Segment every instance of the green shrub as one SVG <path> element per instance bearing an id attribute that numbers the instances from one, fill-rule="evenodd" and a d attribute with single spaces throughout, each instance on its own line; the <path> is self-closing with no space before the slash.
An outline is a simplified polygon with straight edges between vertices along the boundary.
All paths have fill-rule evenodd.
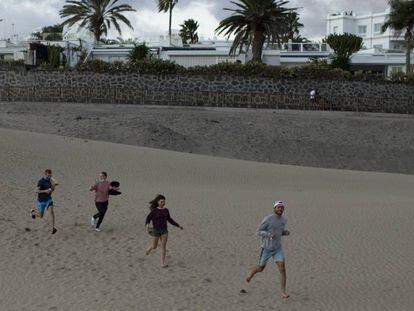
<path id="1" fill-rule="evenodd" d="M 101 60 L 93 60 L 85 63 L 83 62 L 78 62 L 75 68 L 78 71 L 83 71 L 102 72 L 110 72 L 111 67 L 111 63 L 105 62 Z"/>
<path id="2" fill-rule="evenodd" d="M 287 68 L 283 68 L 279 66 L 271 66 L 255 62 L 248 62 L 244 64 L 231 62 L 225 62 L 210 66 L 198 66 L 189 68 L 185 68 L 173 62 L 154 58 L 133 62 L 120 62 L 108 63 L 100 60 L 96 60 L 85 62 L 80 62 L 76 65 L 75 70 L 80 71 L 87 71 L 103 73 L 130 73 L 153 74 L 172 74 L 197 75 L 213 77 L 218 76 L 232 76 L 255 77 L 269 78 L 277 80 L 284 79 L 333 80 L 376 81 L 386 81 L 383 75 L 370 72 L 358 71 L 354 73 L 337 68 L 333 69 L 326 61 L 313 61 L 305 65 Z M 391 76 L 391 81 L 396 82 L 414 83 L 414 75 L 407 77 L 402 73 L 396 73 Z M 38 69 L 49 70 L 56 70 L 57 68 L 48 64 L 44 64 Z M 23 65 L 23 61 L 16 62 L 10 61 L 0 61 L 0 65 L 5 63 L 10 64 Z M 8 67 L 2 70 L 9 70 L 12 69 Z M 60 70 L 67 70 L 66 67 Z"/>
<path id="3" fill-rule="evenodd" d="M 145 41 L 144 43 L 137 45 L 139 44 L 134 43 L 134 46 L 130 52 L 128 56 L 128 58 L 129 62 L 133 63 L 138 62 L 144 60 L 148 57 L 150 50 L 148 46 L 147 47 Z"/>
<path id="4" fill-rule="evenodd" d="M 412 72 L 408 74 L 407 77 L 407 81 L 410 83 L 414 83 L 414 73 Z"/>
<path id="5" fill-rule="evenodd" d="M 12 65 L 10 66 L 17 65 L 24 65 L 24 60 L 1 60 L 0 58 L 0 65 Z"/>
<path id="6" fill-rule="evenodd" d="M 196 66 L 186 69 L 187 74 L 214 75 L 222 74 L 227 75 L 253 76 L 263 76 L 268 66 L 264 64 L 256 62 L 248 62 L 243 64 L 236 62 L 222 62 L 217 64 L 209 66 Z"/>
<path id="7" fill-rule="evenodd" d="M 105 72 L 115 73 L 120 72 L 133 72 L 153 74 L 172 74 L 182 72 L 184 71 L 184 68 L 172 62 L 158 59 L 144 59 L 146 60 L 137 61 L 132 63 L 118 62 L 109 63 L 101 60 L 94 60 L 89 62 L 83 63 L 79 63 L 76 67 L 76 71 L 88 71 L 104 73 Z"/>
<path id="8" fill-rule="evenodd" d="M 48 57 L 47 62 L 50 66 L 54 68 L 58 68 L 60 65 L 60 55 L 62 51 L 63 53 L 63 48 L 58 46 L 50 45 L 47 46 L 47 51 Z"/>
<path id="9" fill-rule="evenodd" d="M 390 80 L 393 82 L 402 82 L 406 81 L 406 76 L 404 72 L 392 72 L 390 76 Z"/>
<path id="10" fill-rule="evenodd" d="M 184 72 L 185 68 L 173 62 L 159 59 L 146 59 L 148 60 L 138 61 L 133 63 L 129 65 L 129 71 L 142 73 L 155 74 L 172 74 Z"/>

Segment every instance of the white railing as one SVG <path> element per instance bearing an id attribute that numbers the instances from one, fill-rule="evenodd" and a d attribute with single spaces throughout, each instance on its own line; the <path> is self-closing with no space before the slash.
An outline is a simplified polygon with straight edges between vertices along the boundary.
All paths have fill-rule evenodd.
<path id="1" fill-rule="evenodd" d="M 314 43 L 311 42 L 307 43 L 284 43 L 279 45 L 277 44 L 273 44 L 268 46 L 267 49 L 272 50 L 277 50 L 289 52 L 329 52 L 329 46 L 325 43 Z"/>

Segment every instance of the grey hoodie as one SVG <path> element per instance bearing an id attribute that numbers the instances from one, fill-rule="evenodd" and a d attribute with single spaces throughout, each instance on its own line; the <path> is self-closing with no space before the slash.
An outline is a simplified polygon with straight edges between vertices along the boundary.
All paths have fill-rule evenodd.
<path id="1" fill-rule="evenodd" d="M 257 235 L 258 235 L 262 238 L 262 242 L 261 247 L 268 250 L 274 250 L 278 249 L 282 246 L 281 241 L 282 235 L 286 225 L 287 221 L 283 216 L 277 217 L 274 213 L 265 217 L 256 231 Z M 270 237 L 274 234 L 275 236 L 272 240 Z"/>

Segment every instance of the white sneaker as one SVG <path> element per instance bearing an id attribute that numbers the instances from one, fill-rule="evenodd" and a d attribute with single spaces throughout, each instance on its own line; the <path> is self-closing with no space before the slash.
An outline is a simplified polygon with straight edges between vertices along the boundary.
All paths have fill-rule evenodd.
<path id="1" fill-rule="evenodd" d="M 95 219 L 93 216 L 90 221 L 90 224 L 93 226 L 95 226 Z"/>
<path id="2" fill-rule="evenodd" d="M 101 230 L 102 229 L 96 228 L 95 227 L 95 231 L 100 232 Z"/>

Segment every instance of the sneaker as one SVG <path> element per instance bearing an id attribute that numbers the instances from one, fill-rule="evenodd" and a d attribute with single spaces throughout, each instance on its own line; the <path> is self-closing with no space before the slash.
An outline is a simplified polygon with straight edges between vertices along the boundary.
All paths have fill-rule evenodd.
<path id="1" fill-rule="evenodd" d="M 100 232 L 102 230 L 99 228 L 95 228 L 95 231 Z"/>
<path id="2" fill-rule="evenodd" d="M 31 209 L 31 215 L 32 219 L 36 219 L 36 217 L 34 213 L 36 211 L 33 209 Z"/>
<path id="3" fill-rule="evenodd" d="M 93 216 L 90 221 L 90 224 L 93 226 L 95 226 L 95 219 Z"/>

